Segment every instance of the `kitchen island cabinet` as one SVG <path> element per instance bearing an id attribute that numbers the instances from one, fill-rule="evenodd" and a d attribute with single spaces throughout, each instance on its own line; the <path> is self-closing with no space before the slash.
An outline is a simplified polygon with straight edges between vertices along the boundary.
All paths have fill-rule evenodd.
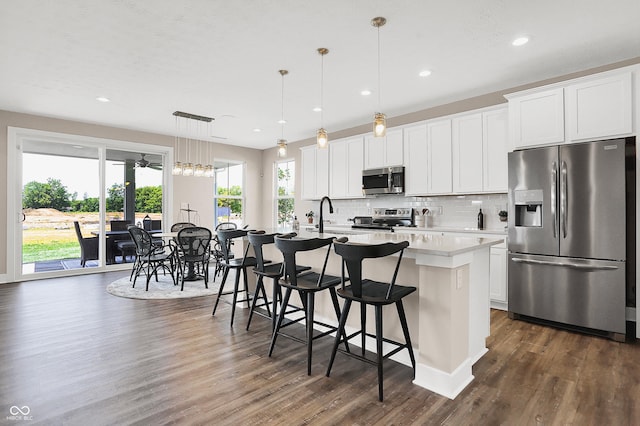
<path id="1" fill-rule="evenodd" d="M 455 237 L 422 233 L 409 234 L 401 233 L 370 233 L 357 235 L 348 234 L 349 241 L 370 244 L 389 242 L 409 241 L 409 246 L 405 252 L 396 283 L 416 286 L 419 290 L 408 297 L 405 303 L 405 309 L 416 356 L 416 372 L 414 383 L 435 392 L 453 399 L 473 380 L 472 365 L 487 352 L 485 340 L 489 335 L 489 248 L 502 240 L 489 238 Z M 365 276 L 390 280 L 396 260 L 391 257 L 364 262 Z M 316 302 L 316 318 L 328 323 L 337 323 L 329 295 L 318 295 Z M 300 253 L 297 260 L 301 264 L 310 265 L 318 272 L 324 260 L 324 250 Z M 400 325 L 393 315 L 385 315 L 384 334 L 392 339 L 403 339 Z M 327 273 L 339 276 L 341 271 L 340 257 L 332 252 L 327 267 Z M 347 333 L 352 332 L 359 323 L 359 315 L 350 315 L 347 324 Z M 300 237 L 337 237 L 343 235 L 310 233 L 302 230 Z M 277 259 L 281 257 L 274 246 L 267 246 L 267 257 Z M 398 361 L 410 366 L 409 357 L 404 352 L 392 357 Z M 367 341 L 367 347 L 373 349 L 375 341 Z M 392 306 L 384 309 L 396 309 Z"/>

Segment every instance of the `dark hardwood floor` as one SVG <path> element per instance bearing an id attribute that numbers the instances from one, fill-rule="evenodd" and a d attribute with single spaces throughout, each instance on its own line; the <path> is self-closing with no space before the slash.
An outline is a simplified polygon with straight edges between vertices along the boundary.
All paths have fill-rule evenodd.
<path id="1" fill-rule="evenodd" d="M 330 338 L 315 341 L 312 376 L 306 376 L 305 348 L 289 339 L 279 339 L 273 357 L 268 359 L 269 321 L 255 316 L 250 332 L 245 331 L 247 311 L 238 310 L 234 329 L 229 328 L 230 306 L 222 303 L 215 317 L 211 316 L 213 297 L 150 301 L 119 298 L 105 293 L 106 284 L 122 276 L 123 272 L 0 285 L 0 423 L 62 425 L 185 424 L 236 425 L 360 424 L 535 425 L 620 425 L 640 423 L 640 343 L 620 343 L 507 319 L 505 312 L 493 311 L 489 352 L 474 367 L 475 380 L 453 401 L 412 384 L 410 368 L 390 361 L 385 366 L 385 401 L 378 403 L 375 367 L 338 355 L 330 378 L 324 377 L 331 346 Z M 32 420 L 26 423 L 10 418 L 11 406 L 29 407 Z"/>

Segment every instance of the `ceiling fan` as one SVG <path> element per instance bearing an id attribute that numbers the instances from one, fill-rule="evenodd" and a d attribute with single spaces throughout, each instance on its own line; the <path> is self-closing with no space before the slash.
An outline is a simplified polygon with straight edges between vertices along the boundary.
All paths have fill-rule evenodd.
<path id="1" fill-rule="evenodd" d="M 141 158 L 135 162 L 135 168 L 150 168 L 156 170 L 161 170 L 162 168 L 162 163 L 157 163 L 151 162 L 145 159 L 145 154 L 140 153 Z"/>

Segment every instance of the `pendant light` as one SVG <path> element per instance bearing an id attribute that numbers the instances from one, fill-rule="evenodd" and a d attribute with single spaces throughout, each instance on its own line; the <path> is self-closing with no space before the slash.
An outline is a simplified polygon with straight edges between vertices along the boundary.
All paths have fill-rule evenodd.
<path id="1" fill-rule="evenodd" d="M 380 61 L 380 27 L 386 24 L 386 20 L 384 17 L 374 17 L 371 22 L 372 26 L 377 27 L 377 42 L 378 64 L 378 111 L 380 111 L 381 95 L 381 91 L 380 76 L 381 72 Z M 373 128 L 373 132 L 375 137 L 382 137 L 386 135 L 386 115 L 380 112 L 376 112 L 374 116 Z"/>
<path id="2" fill-rule="evenodd" d="M 277 142 L 277 146 L 278 148 L 277 153 L 278 157 L 285 157 L 287 154 L 287 142 L 284 138 L 284 125 L 286 122 L 284 119 L 284 76 L 288 74 L 288 70 L 279 70 L 281 77 L 281 118 L 279 122 L 281 125 L 281 138 Z"/>
<path id="3" fill-rule="evenodd" d="M 323 119 L 324 107 L 323 103 L 324 69 L 324 55 L 328 54 L 329 50 L 325 48 L 318 48 L 317 50 L 321 57 L 321 92 L 320 101 L 321 125 L 317 132 L 317 144 L 319 148 L 323 149 L 327 148 L 328 144 L 328 135 L 326 131 L 323 126 Z"/>

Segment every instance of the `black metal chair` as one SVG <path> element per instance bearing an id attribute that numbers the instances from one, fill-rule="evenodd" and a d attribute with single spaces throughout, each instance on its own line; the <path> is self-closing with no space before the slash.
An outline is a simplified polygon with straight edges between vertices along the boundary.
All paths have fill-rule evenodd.
<path id="1" fill-rule="evenodd" d="M 171 232 L 178 232 L 182 229 L 189 227 L 195 227 L 196 225 L 192 223 L 188 222 L 177 222 L 179 223 L 175 223 L 170 227 Z"/>
<path id="2" fill-rule="evenodd" d="M 270 261 L 265 261 L 263 253 L 263 245 L 274 244 L 274 237 L 282 234 L 266 234 L 265 231 L 252 231 L 247 234 L 249 242 L 253 248 L 257 264 L 252 271 L 257 275 L 256 287 L 252 302 L 246 329 L 249 330 L 253 314 L 255 313 L 264 317 L 272 320 L 272 333 L 275 328 L 277 304 L 282 302 L 282 295 L 281 288 L 278 284 L 279 279 L 283 273 L 283 263 L 270 263 Z M 271 301 L 268 300 L 264 287 L 264 278 L 269 278 L 273 279 L 272 297 Z M 312 269 L 308 266 L 296 266 L 296 274 Z M 256 309 L 264 306 L 266 314 Z M 258 298 L 262 298 L 262 303 L 258 304 Z M 268 309 L 271 305 L 272 310 Z M 301 308 L 295 308 L 297 311 Z M 297 234 L 290 234 L 294 236 Z M 292 311 L 286 313 L 294 312 Z"/>
<path id="3" fill-rule="evenodd" d="M 214 280 L 217 278 L 218 274 L 222 272 L 223 269 L 222 262 L 224 260 L 224 256 L 220 242 L 216 234 L 213 239 L 212 248 L 212 254 L 214 258 L 215 265 L 214 274 Z M 230 222 L 222 222 L 215 226 L 216 233 L 219 230 L 232 230 L 237 229 L 237 224 Z M 234 257 L 233 253 L 229 251 L 229 256 Z"/>
<path id="4" fill-rule="evenodd" d="M 79 245 L 80 245 L 81 256 L 80 261 L 81 266 L 84 268 L 87 260 L 98 260 L 98 255 L 99 241 L 98 237 L 92 237 L 86 238 L 82 236 L 82 234 L 79 223 L 78 221 L 74 221 L 74 226 Z"/>
<path id="5" fill-rule="evenodd" d="M 142 274 L 146 275 L 146 291 L 148 291 L 151 276 L 155 275 L 157 281 L 157 272 L 159 268 L 169 272 L 172 278 L 174 285 L 176 285 L 174 270 L 175 252 L 174 248 L 167 245 L 159 246 L 155 245 L 151 236 L 148 232 L 141 228 L 131 225 L 128 230 L 136 246 L 136 259 L 134 263 L 130 279 L 133 279 L 133 287 L 135 287 L 137 277 Z"/>
<path id="6" fill-rule="evenodd" d="M 177 251 L 176 277 L 181 280 L 181 291 L 183 291 L 185 280 L 194 279 L 196 274 L 195 270 L 201 271 L 205 284 L 205 288 L 208 288 L 208 280 L 209 276 L 208 272 L 210 255 L 210 246 L 212 234 L 209 229 L 202 227 L 187 227 L 180 230 L 175 240 Z"/>
<path id="7" fill-rule="evenodd" d="M 370 245 L 354 244 L 343 242 L 334 242 L 335 252 L 342 257 L 342 287 L 336 291 L 345 301 L 339 323 L 339 331 L 336 336 L 326 375 L 328 377 L 341 342 L 361 335 L 361 353 L 339 350 L 347 355 L 360 360 L 377 366 L 379 400 L 383 402 L 383 360 L 406 348 L 408 350 L 415 377 L 415 360 L 402 301 L 403 298 L 416 291 L 416 287 L 402 286 L 395 284 L 403 252 L 409 243 L 406 241 L 398 243 L 388 243 L 377 245 Z M 390 283 L 376 281 L 362 278 L 362 263 L 364 259 L 379 258 L 400 252 Z M 383 306 L 395 303 L 406 343 L 397 342 L 383 337 L 383 329 L 382 310 Z M 345 324 L 353 301 L 361 303 L 361 329 L 345 337 L 344 334 Z M 366 305 L 374 305 L 375 313 L 375 324 L 376 332 L 375 336 L 366 332 Z M 365 341 L 367 336 L 376 338 L 376 356 L 375 360 L 367 358 L 365 352 Z M 396 347 L 383 355 L 383 342 Z M 351 285 L 345 286 L 346 277 L 345 270 L 345 265 Z"/>
<path id="8" fill-rule="evenodd" d="M 246 302 L 248 309 L 251 298 L 248 286 L 247 268 L 257 266 L 256 258 L 247 256 L 249 248 L 249 244 L 245 249 L 243 257 L 239 258 L 232 257 L 231 246 L 234 239 L 245 237 L 249 231 L 245 230 L 231 229 L 229 230 L 218 230 L 217 235 L 223 257 L 221 264 L 224 271 L 222 280 L 218 294 L 213 308 L 212 315 L 215 315 L 221 296 L 232 294 L 233 296 L 231 304 L 231 326 L 233 326 L 236 304 Z M 229 273 L 231 269 L 235 270 L 235 276 L 234 289 L 225 293 L 224 288 Z M 243 290 L 239 288 L 240 276 L 242 272 L 244 286 Z M 246 293 L 243 299 L 238 300 L 238 293 Z"/>
<path id="9" fill-rule="evenodd" d="M 278 336 L 283 336 L 307 345 L 307 374 L 311 375 L 312 347 L 313 341 L 338 330 L 336 326 L 314 320 L 314 308 L 315 296 L 317 292 L 328 290 L 332 300 L 336 315 L 336 319 L 340 319 L 340 309 L 335 288 L 341 281 L 339 277 L 325 274 L 328 259 L 333 238 L 296 239 L 291 234 L 284 236 L 275 236 L 275 246 L 283 253 L 285 269 L 284 276 L 278 281 L 278 285 L 286 288 L 271 341 L 268 355 L 271 356 Z M 327 247 L 325 259 L 320 273 L 312 272 L 298 274 L 296 270 L 296 252 L 315 250 L 323 247 Z M 305 316 L 283 323 L 288 307 L 291 294 L 294 290 L 298 292 L 302 302 Z M 285 328 L 298 323 L 305 320 L 306 330 L 304 339 L 285 332 Z M 324 332 L 314 335 L 314 328 L 316 324 L 326 328 Z M 345 340 L 345 345 L 349 344 Z"/>
<path id="10" fill-rule="evenodd" d="M 108 256 L 111 263 L 115 263 L 116 254 L 120 255 L 124 264 L 129 256 L 135 256 L 136 247 L 129 234 L 125 234 L 123 235 L 113 235 L 108 237 L 107 242 L 107 251 L 110 256 Z M 129 226 L 131 225 L 131 221 L 127 220 L 110 220 L 110 231 L 127 231 Z"/>

